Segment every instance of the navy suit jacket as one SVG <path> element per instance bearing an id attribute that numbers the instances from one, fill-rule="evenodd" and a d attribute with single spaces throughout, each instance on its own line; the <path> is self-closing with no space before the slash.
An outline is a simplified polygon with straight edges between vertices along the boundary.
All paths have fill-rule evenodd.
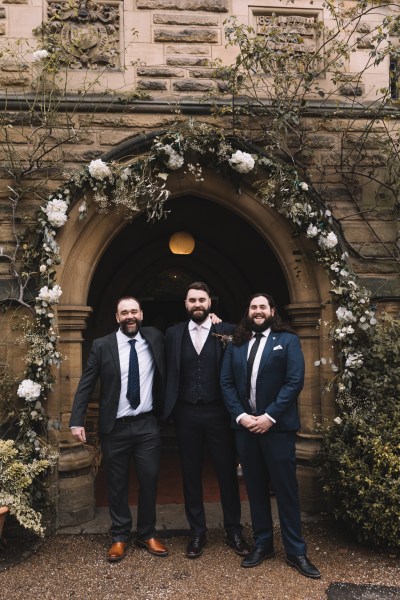
<path id="1" fill-rule="evenodd" d="M 179 393 L 180 371 L 183 335 L 188 327 L 189 320 L 175 325 L 167 329 L 165 339 L 167 367 L 167 379 L 163 418 L 166 419 L 171 415 L 177 401 Z M 227 323 L 212 324 L 210 334 L 215 333 L 223 335 L 229 335 L 233 333 L 235 326 Z M 215 337 L 217 364 L 218 372 L 220 371 L 223 353 L 223 345 L 221 341 Z"/>
<path id="2" fill-rule="evenodd" d="M 276 422 L 270 431 L 297 431 L 300 426 L 297 404 L 297 398 L 304 385 L 304 359 L 299 339 L 297 335 L 285 332 L 271 332 L 267 340 L 261 359 L 256 382 L 256 398 L 257 416 L 267 412 Z M 235 419 L 244 412 L 251 414 L 252 410 L 246 397 L 247 359 L 249 341 L 240 345 L 234 345 L 230 343 L 224 355 L 221 372 L 221 386 L 224 400 L 232 419 L 232 426 L 240 428 Z"/>
<path id="3" fill-rule="evenodd" d="M 100 378 L 101 385 L 99 403 L 99 433 L 110 433 L 113 428 L 118 409 L 121 386 L 121 373 L 116 332 L 94 340 L 86 367 L 81 378 L 75 395 L 70 422 L 70 426 L 84 426 L 86 411 L 98 378 Z M 157 416 L 161 416 L 165 377 L 165 363 L 164 340 L 162 333 L 154 327 L 142 327 L 139 332 L 148 343 L 155 359 L 155 367 L 153 383 L 153 410 Z"/>

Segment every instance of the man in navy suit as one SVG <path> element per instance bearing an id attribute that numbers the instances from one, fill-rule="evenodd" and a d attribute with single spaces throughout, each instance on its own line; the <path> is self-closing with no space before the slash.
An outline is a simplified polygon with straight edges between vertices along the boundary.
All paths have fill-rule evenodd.
<path id="1" fill-rule="evenodd" d="M 283 325 L 276 311 L 275 304 L 271 296 L 265 293 L 256 293 L 250 300 L 248 311 L 233 336 L 233 340 L 226 350 L 221 371 L 221 384 L 224 400 L 232 419 L 237 448 L 243 471 L 249 499 L 255 545 L 253 551 L 242 560 L 242 567 L 253 567 L 275 556 L 273 544 L 273 527 L 270 500 L 270 482 L 276 496 L 283 542 L 286 554 L 286 562 L 297 569 L 303 575 L 315 579 L 320 577 L 320 572 L 309 560 L 306 554 L 306 546 L 301 533 L 300 508 L 296 475 L 296 458 L 295 451 L 296 433 L 300 426 L 297 404 L 297 399 L 304 382 L 304 360 L 299 338 L 288 326 Z"/>
<path id="2" fill-rule="evenodd" d="M 221 496 L 226 542 L 238 555 L 245 556 L 250 550 L 242 534 L 240 497 L 236 472 L 236 460 L 233 435 L 229 423 L 229 416 L 222 400 L 219 380 L 223 348 L 222 336 L 228 337 L 235 327 L 225 323 L 213 324 L 210 319 L 211 298 L 208 286 L 202 282 L 194 282 L 187 287 L 185 304 L 189 320 L 169 328 L 166 333 L 167 379 L 164 419 L 173 414 L 181 460 L 186 515 L 191 529 L 191 537 L 185 553 L 188 558 L 196 558 L 200 556 L 206 541 L 206 521 L 203 501 L 202 478 L 203 463 L 206 446 L 210 452 L 216 472 Z"/>
<path id="3" fill-rule="evenodd" d="M 160 455 L 160 437 L 157 417 L 161 417 L 165 375 L 164 337 L 155 327 L 141 327 L 143 315 L 139 301 L 135 298 L 127 296 L 117 302 L 116 319 L 119 325 L 118 331 L 94 341 L 88 361 L 77 388 L 70 420 L 71 432 L 75 439 L 84 443 L 86 439 L 84 424 L 86 410 L 98 378 L 101 383 L 99 406 L 99 433 L 107 480 L 112 539 L 112 545 L 108 552 L 108 560 L 112 562 L 119 561 L 125 556 L 132 525 L 132 521 L 128 501 L 129 461 L 133 457 L 139 482 L 136 543 L 155 556 L 167 556 L 167 548 L 155 537 L 157 481 Z M 131 375 L 131 351 L 137 374 Z"/>

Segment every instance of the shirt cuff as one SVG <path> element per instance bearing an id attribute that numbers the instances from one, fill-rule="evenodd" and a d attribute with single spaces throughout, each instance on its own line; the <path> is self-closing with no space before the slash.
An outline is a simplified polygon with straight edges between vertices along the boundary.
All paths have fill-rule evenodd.
<path id="1" fill-rule="evenodd" d="M 276 424 L 276 420 L 273 418 L 267 413 L 264 414 L 268 417 L 266 418 L 268 418 L 275 424 Z"/>
<path id="2" fill-rule="evenodd" d="M 245 412 L 241 413 L 236 419 L 236 423 L 239 424 L 240 424 L 240 420 L 245 416 L 248 414 Z"/>

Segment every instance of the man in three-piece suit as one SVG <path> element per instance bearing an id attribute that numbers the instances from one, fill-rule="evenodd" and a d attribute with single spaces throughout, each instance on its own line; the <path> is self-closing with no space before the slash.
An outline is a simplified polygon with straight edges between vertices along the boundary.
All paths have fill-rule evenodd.
<path id="1" fill-rule="evenodd" d="M 187 287 L 185 304 L 189 320 L 169 328 L 166 333 L 167 379 L 164 418 L 168 418 L 172 413 L 175 424 L 182 468 L 185 509 L 191 532 L 191 538 L 186 549 L 186 557 L 191 558 L 199 557 L 206 542 L 206 522 L 203 499 L 202 478 L 203 463 L 206 446 L 210 452 L 216 472 L 219 485 L 225 530 L 227 535 L 226 542 L 238 554 L 244 557 L 250 550 L 243 536 L 240 521 L 241 511 L 233 436 L 229 423 L 229 417 L 222 400 L 219 382 L 223 345 L 215 334 L 226 337 L 232 333 L 234 326 L 225 323 L 213 324 L 210 319 L 211 298 L 208 286 L 202 282 L 194 282 Z"/>
<path id="2" fill-rule="evenodd" d="M 167 548 L 155 537 L 157 481 L 160 455 L 160 437 L 157 417 L 161 417 L 165 375 L 164 336 L 154 327 L 141 327 L 143 315 L 138 299 L 127 296 L 117 302 L 116 319 L 119 325 L 118 331 L 94 341 L 87 364 L 78 386 L 73 405 L 70 422 L 71 432 L 75 439 L 82 442 L 86 441 L 84 422 L 86 410 L 98 378 L 101 383 L 99 406 L 99 434 L 106 473 L 111 521 L 112 545 L 108 552 L 108 560 L 112 562 L 121 560 L 125 555 L 132 526 L 132 521 L 128 501 L 128 489 L 130 460 L 133 456 L 139 484 L 137 518 L 137 544 L 157 556 L 167 556 Z"/>
<path id="3" fill-rule="evenodd" d="M 242 567 L 253 567 L 275 556 L 273 544 L 273 527 L 270 500 L 270 482 L 276 496 L 283 542 L 286 554 L 286 562 L 297 569 L 303 575 L 315 579 L 320 577 L 320 572 L 309 560 L 306 554 L 306 546 L 301 533 L 300 508 L 296 475 L 296 458 L 295 451 L 296 433 L 300 426 L 297 404 L 297 399 L 304 382 L 304 360 L 299 338 L 291 329 L 283 324 L 277 314 L 274 301 L 269 294 L 257 293 L 251 298 L 247 313 L 234 334 L 232 343 L 226 349 L 221 372 L 221 384 L 224 400 L 232 418 L 237 448 L 243 471 L 249 498 L 255 546 L 252 552 L 242 560 Z"/>

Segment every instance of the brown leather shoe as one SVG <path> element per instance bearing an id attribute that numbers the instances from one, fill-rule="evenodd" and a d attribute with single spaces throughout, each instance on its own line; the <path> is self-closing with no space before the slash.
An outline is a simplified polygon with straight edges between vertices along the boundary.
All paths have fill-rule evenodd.
<path id="1" fill-rule="evenodd" d="M 122 560 L 125 556 L 128 545 L 128 543 L 126 542 L 114 542 L 108 552 L 108 560 L 111 562 L 116 562 Z"/>
<path id="2" fill-rule="evenodd" d="M 136 539 L 136 544 L 144 548 L 153 555 L 162 557 L 167 556 L 168 552 L 166 546 L 161 543 L 157 538 L 152 538 L 144 540 L 139 538 Z"/>

